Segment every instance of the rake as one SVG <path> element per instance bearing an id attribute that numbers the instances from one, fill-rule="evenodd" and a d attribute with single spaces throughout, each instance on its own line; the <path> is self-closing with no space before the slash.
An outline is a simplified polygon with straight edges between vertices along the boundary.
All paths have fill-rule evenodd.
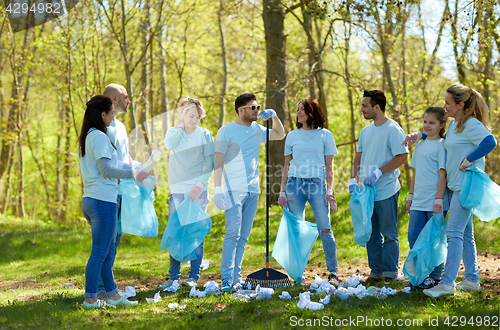
<path id="1" fill-rule="evenodd" d="M 266 126 L 267 130 L 266 135 L 266 267 L 247 276 L 245 284 L 251 284 L 253 288 L 259 285 L 262 287 L 277 288 L 291 286 L 292 285 L 287 275 L 270 268 L 269 265 L 269 193 L 270 189 L 269 176 L 269 120 L 266 120 Z"/>

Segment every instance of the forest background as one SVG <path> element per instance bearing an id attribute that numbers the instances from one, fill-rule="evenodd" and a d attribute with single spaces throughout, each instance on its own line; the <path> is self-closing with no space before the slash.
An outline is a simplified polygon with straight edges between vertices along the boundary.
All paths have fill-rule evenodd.
<path id="1" fill-rule="evenodd" d="M 125 123 L 130 136 L 132 158 L 144 162 L 154 149 L 162 151 L 165 158 L 154 170 L 157 177 L 156 203 L 159 216 L 166 217 L 168 154 L 163 146 L 164 132 L 180 118 L 175 110 L 177 102 L 187 95 L 199 98 L 207 109 L 207 117 L 200 123 L 215 135 L 219 127 L 236 119 L 234 100 L 240 93 L 253 92 L 264 107 L 275 108 L 288 133 L 294 129 L 297 103 L 304 98 L 316 98 L 327 114 L 327 123 L 336 141 L 339 153 L 335 158 L 335 193 L 345 193 L 359 133 L 369 122 L 363 119 L 359 111 L 363 90 L 383 89 L 388 98 L 387 113 L 408 132 L 418 130 L 425 107 L 436 105 L 442 106 L 446 89 L 456 81 L 479 90 L 489 106 L 494 136 L 499 137 L 499 98 L 500 8 L 498 1 L 442 0 L 365 1 L 271 0 L 230 1 L 182 0 L 81 0 L 68 2 L 72 8 L 67 15 L 30 29 L 20 29 L 12 24 L 3 1 L 0 5 L 0 214 L 64 223 L 82 221 L 80 206 L 83 185 L 79 173 L 77 140 L 87 99 L 103 91 L 107 83 L 119 83 L 126 87 L 132 102 L 127 113 L 117 118 Z M 277 199 L 284 142 L 271 142 L 271 200 Z M 488 157 L 486 172 L 498 183 L 500 176 L 499 147 Z M 409 185 L 410 171 L 407 163 L 402 169 L 402 185 Z M 261 174 L 266 164 L 261 156 Z"/>

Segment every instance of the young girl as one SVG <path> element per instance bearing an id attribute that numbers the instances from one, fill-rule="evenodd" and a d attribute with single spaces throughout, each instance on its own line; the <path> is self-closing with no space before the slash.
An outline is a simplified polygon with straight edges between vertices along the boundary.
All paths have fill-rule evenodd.
<path id="1" fill-rule="evenodd" d="M 212 151 L 213 139 L 210 131 L 197 125 L 206 113 L 201 101 L 191 97 L 187 97 L 179 102 L 179 108 L 183 116 L 177 123 L 176 127 L 168 128 L 164 141 L 165 146 L 170 152 L 168 175 L 168 182 L 170 191 L 169 208 L 169 218 L 184 199 L 184 194 L 189 192 L 188 197 L 197 203 L 202 210 L 206 212 L 208 203 L 208 181 L 213 169 L 213 156 Z M 181 284 L 188 286 L 195 286 L 199 278 L 204 249 L 204 242 L 195 251 L 198 260 L 192 260 L 188 279 Z M 179 261 L 170 256 L 169 279 L 158 288 L 162 289 L 169 288 L 175 280 L 179 280 L 181 274 Z"/>
<path id="2" fill-rule="evenodd" d="M 285 164 L 282 179 L 280 196 L 277 203 L 282 207 L 288 206 L 289 210 L 298 218 L 304 218 L 305 204 L 308 200 L 316 219 L 317 228 L 323 244 L 323 248 L 329 273 L 328 279 L 332 284 L 339 285 L 339 280 L 337 274 L 337 258 L 336 243 L 331 227 L 329 205 L 333 211 L 337 211 L 337 203 L 333 194 L 333 157 L 338 153 L 332 133 L 325 128 L 325 121 L 322 109 L 316 100 L 306 99 L 299 102 L 297 116 L 297 129 L 288 134 L 285 143 Z"/>
<path id="3" fill-rule="evenodd" d="M 412 249 L 421 231 L 434 214 L 446 212 L 449 208 L 449 204 L 448 197 L 446 193 L 446 172 L 445 168 L 446 154 L 443 140 L 446 123 L 446 117 L 445 110 L 440 107 L 430 107 L 425 110 L 423 118 L 423 131 L 427 134 L 427 139 L 419 143 L 415 148 L 410 166 L 414 169 L 414 173 L 411 183 L 410 189 L 406 203 L 406 208 L 410 216 L 408 231 L 408 240 L 410 248 Z M 433 270 L 431 274 L 421 283 L 415 287 L 421 289 L 428 289 L 435 286 L 440 281 L 442 272 L 445 264 L 441 264 Z"/>

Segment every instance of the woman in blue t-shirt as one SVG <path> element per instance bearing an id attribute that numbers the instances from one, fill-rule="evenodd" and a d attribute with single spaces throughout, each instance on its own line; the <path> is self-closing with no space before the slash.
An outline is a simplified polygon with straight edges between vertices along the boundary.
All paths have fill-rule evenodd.
<path id="1" fill-rule="evenodd" d="M 197 98 L 187 97 L 179 102 L 178 106 L 183 117 L 176 123 L 176 127 L 172 127 L 167 130 L 164 140 L 165 147 L 170 151 L 168 175 L 168 183 L 170 191 L 169 208 L 169 218 L 184 200 L 185 194 L 199 205 L 202 210 L 206 212 L 209 200 L 208 195 L 208 181 L 213 169 L 213 138 L 210 131 L 197 125 L 206 114 L 203 104 Z M 195 287 L 199 279 L 204 250 L 204 241 L 195 250 L 197 259 L 190 262 L 191 266 L 188 279 L 181 284 L 188 286 Z M 170 255 L 169 279 L 158 288 L 163 289 L 171 287 L 175 280 L 179 280 L 181 273 L 181 263 Z"/>
<path id="2" fill-rule="evenodd" d="M 82 210 L 83 214 L 91 226 L 92 240 L 91 254 L 88 260 L 85 272 L 85 298 L 83 308 L 101 308 L 108 304 L 112 305 L 135 306 L 138 301 L 130 301 L 120 296 L 113 277 L 112 264 L 112 248 L 116 234 L 117 216 L 117 208 L 116 203 L 118 191 L 118 178 L 132 178 L 141 183 L 149 174 L 145 172 L 129 169 L 122 169 L 118 164 L 116 149 L 106 134 L 106 129 L 113 119 L 113 104 L 109 98 L 101 95 L 97 95 L 87 102 L 79 140 L 79 159 L 84 188 L 82 202 Z M 97 288 L 99 275 L 102 277 L 108 298 L 105 302 L 97 299 Z"/>
<path id="3" fill-rule="evenodd" d="M 324 127 L 326 124 L 322 110 L 317 101 L 310 99 L 304 99 L 298 103 L 297 119 L 296 123 L 297 129 L 288 134 L 285 143 L 285 161 L 278 204 L 282 207 L 288 206 L 289 210 L 297 217 L 304 219 L 305 205 L 307 200 L 313 211 L 316 221 L 318 231 L 322 241 L 327 265 L 327 269 L 330 273 L 328 279 L 333 284 L 338 285 L 336 242 L 331 228 L 329 204 L 333 211 L 337 211 L 337 205 L 333 192 L 333 157 L 338 154 L 332 133 Z"/>

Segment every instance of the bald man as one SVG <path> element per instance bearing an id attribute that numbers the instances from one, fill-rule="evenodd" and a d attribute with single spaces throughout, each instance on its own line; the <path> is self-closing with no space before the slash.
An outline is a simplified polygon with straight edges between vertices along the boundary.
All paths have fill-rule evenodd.
<path id="1" fill-rule="evenodd" d="M 131 102 L 128 97 L 127 89 L 123 86 L 118 84 L 109 84 L 104 88 L 103 95 L 111 99 L 114 106 L 114 118 L 109 127 L 107 127 L 107 134 L 117 150 L 118 161 L 131 166 L 132 160 L 129 154 L 129 144 L 127 131 L 123 123 L 116 118 L 117 114 L 126 113 L 128 106 Z M 117 248 L 121 240 L 121 224 L 119 221 L 121 209 L 121 201 L 122 197 L 119 191 L 117 199 L 117 219 L 118 223 L 114 246 L 112 265 L 114 264 Z M 98 298 L 107 298 L 107 296 L 101 277 L 98 283 Z"/>

